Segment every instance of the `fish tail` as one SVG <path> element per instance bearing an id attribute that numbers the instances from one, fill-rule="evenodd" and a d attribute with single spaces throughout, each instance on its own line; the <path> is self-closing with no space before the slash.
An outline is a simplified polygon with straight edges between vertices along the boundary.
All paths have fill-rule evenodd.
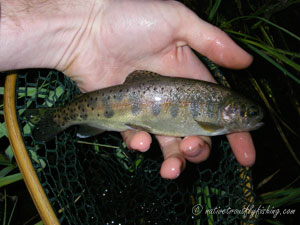
<path id="1" fill-rule="evenodd" d="M 26 117 L 28 121 L 35 125 L 34 129 L 32 131 L 32 135 L 35 141 L 47 141 L 55 137 L 57 134 L 65 129 L 59 124 L 55 121 L 54 122 L 54 117 L 56 110 L 56 108 L 41 108 L 39 109 L 29 109 L 25 111 L 25 117 Z"/>

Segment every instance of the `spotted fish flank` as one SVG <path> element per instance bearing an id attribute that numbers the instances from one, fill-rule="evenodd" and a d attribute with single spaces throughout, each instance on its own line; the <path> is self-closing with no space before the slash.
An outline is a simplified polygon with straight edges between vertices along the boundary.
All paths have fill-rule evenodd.
<path id="1" fill-rule="evenodd" d="M 137 115 L 140 113 L 141 109 L 141 98 L 138 92 L 137 94 L 137 91 L 132 91 L 132 93 L 129 93 L 129 97 L 131 105 L 131 110 L 132 114 L 136 116 Z"/>
<path id="2" fill-rule="evenodd" d="M 107 118 L 109 118 L 113 117 L 114 113 L 114 112 L 110 104 L 110 96 L 108 95 L 109 96 L 105 96 L 101 98 L 103 107 L 104 109 L 104 116 Z"/>
<path id="3" fill-rule="evenodd" d="M 113 131 L 124 131 L 127 129 L 135 129 L 144 130 L 154 134 L 181 137 L 179 136 L 202 135 L 211 136 L 224 134 L 241 131 L 248 131 L 259 128 L 262 125 L 261 120 L 263 116 L 262 110 L 258 105 L 230 90 L 219 85 L 202 81 L 180 78 L 168 77 L 145 71 L 136 71 L 129 75 L 124 84 L 106 88 L 81 95 L 63 107 L 56 108 L 29 110 L 25 113 L 28 120 L 35 124 L 33 135 L 34 139 L 38 141 L 45 141 L 50 139 L 66 128 L 75 125 L 85 126 L 79 137 L 87 137 L 90 129 L 90 136 L 106 130 Z"/>
<path id="4" fill-rule="evenodd" d="M 155 116 L 159 115 L 159 114 L 161 110 L 161 103 L 157 102 L 154 102 L 152 106 L 152 114 Z"/>
<path id="5" fill-rule="evenodd" d="M 170 108 L 170 113 L 172 118 L 173 118 L 177 117 L 179 110 L 179 105 L 177 104 L 172 104 Z"/>
<path id="6" fill-rule="evenodd" d="M 196 97 L 198 96 L 195 96 L 191 98 L 190 111 L 193 116 L 193 117 L 197 117 L 199 115 L 200 109 L 200 102 L 198 98 Z"/>
<path id="7" fill-rule="evenodd" d="M 91 110 L 95 110 L 97 106 L 98 101 L 98 97 L 97 96 L 95 97 L 91 97 L 87 99 L 86 104 L 87 108 L 90 108 Z"/>

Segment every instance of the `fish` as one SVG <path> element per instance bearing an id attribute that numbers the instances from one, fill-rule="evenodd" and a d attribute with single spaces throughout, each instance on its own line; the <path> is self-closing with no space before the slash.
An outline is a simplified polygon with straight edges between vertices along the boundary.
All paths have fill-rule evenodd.
<path id="1" fill-rule="evenodd" d="M 27 120 L 31 122 L 34 126 L 32 133 L 33 138 L 37 141 L 47 141 L 53 138 L 65 129 L 75 125 L 80 125 L 78 136 L 83 138 L 98 134 L 107 131 L 116 131 L 120 132 L 130 129 L 142 130 L 152 134 L 168 136 L 181 137 L 194 135 L 213 136 L 222 135 L 237 132 L 256 130 L 262 126 L 263 110 L 259 105 L 230 89 L 217 84 L 199 80 L 175 77 L 162 76 L 153 72 L 139 70 L 133 72 L 128 76 L 123 84 L 109 87 L 91 92 L 82 94 L 73 100 L 61 107 L 57 107 L 34 109 L 30 109 L 25 113 Z"/>

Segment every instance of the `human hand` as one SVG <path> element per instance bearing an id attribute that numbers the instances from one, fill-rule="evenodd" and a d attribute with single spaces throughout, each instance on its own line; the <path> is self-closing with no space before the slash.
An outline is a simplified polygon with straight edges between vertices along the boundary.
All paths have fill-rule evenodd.
<path id="1" fill-rule="evenodd" d="M 96 1 L 88 1 L 87 5 L 79 18 L 74 12 L 74 21 L 70 30 L 63 27 L 69 25 L 64 21 L 59 21 L 61 29 L 55 35 L 51 43 L 60 40 L 60 49 L 56 47 L 45 56 L 49 64 L 41 64 L 47 67 L 55 68 L 63 72 L 74 80 L 81 90 L 85 92 L 123 83 L 129 73 L 135 70 L 148 70 L 164 75 L 185 77 L 215 82 L 209 72 L 190 49 L 194 49 L 219 65 L 235 69 L 247 67 L 252 62 L 252 57 L 234 43 L 224 32 L 200 19 L 191 11 L 181 4 L 175 1 L 139 0 L 100 0 Z M 157 136 L 165 159 L 161 168 L 162 177 L 173 179 L 177 177 L 184 168 L 186 159 L 192 162 L 198 163 L 206 159 L 209 155 L 211 144 L 210 138 L 195 136 L 181 138 Z M 255 160 L 255 152 L 253 143 L 249 133 L 244 132 L 227 135 L 229 141 L 237 160 L 243 165 L 252 165 Z M 151 136 L 143 131 L 132 130 L 121 133 L 128 147 L 140 151 L 147 151 L 151 143 Z M 76 11 L 80 11 L 80 7 L 76 7 Z"/>

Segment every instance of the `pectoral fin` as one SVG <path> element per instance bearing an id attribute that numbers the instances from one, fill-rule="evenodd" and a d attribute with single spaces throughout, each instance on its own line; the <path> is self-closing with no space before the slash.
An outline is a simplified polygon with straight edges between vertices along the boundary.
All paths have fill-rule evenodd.
<path id="1" fill-rule="evenodd" d="M 197 121 L 197 122 L 202 129 L 208 132 L 214 132 L 218 130 L 223 129 L 223 127 L 219 126 L 219 125 L 207 122 Z"/>
<path id="2" fill-rule="evenodd" d="M 95 136 L 104 132 L 104 130 L 91 126 L 87 125 L 80 125 L 79 128 L 77 135 L 80 138 L 87 138 L 93 136 Z"/>

